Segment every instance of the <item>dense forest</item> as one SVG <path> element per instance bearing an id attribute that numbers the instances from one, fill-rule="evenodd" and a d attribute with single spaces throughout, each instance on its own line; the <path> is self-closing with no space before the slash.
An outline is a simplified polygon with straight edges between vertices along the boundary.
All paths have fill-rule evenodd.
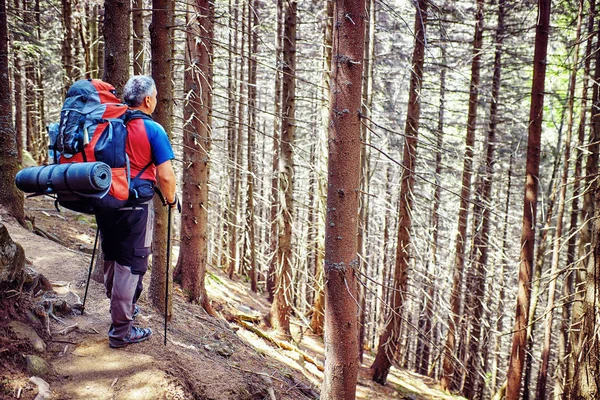
<path id="1" fill-rule="evenodd" d="M 357 371 L 365 353 L 375 355 L 369 372 L 374 381 L 384 385 L 391 367 L 406 369 L 438 379 L 445 390 L 473 399 L 592 399 L 600 397 L 599 262 L 594 255 L 600 250 L 598 166 L 600 135 L 600 28 L 595 1 L 427 0 L 244 1 L 108 0 L 0 0 L 0 201 L 18 220 L 24 220 L 23 197 L 12 184 L 20 166 L 49 163 L 47 126 L 58 121 L 65 92 L 78 78 L 102 79 L 114 85 L 118 94 L 131 74 L 153 75 L 158 91 L 158 106 L 153 116 L 169 132 L 175 151 L 183 210 L 175 219 L 175 246 L 179 249 L 173 278 L 189 299 L 214 314 L 203 283 L 207 267 L 219 268 L 272 300 L 270 322 L 283 338 L 292 339 L 291 320 L 325 341 L 326 355 L 322 399 L 354 399 Z M 157 309 L 165 311 L 167 211 L 157 206 L 150 296 Z"/>

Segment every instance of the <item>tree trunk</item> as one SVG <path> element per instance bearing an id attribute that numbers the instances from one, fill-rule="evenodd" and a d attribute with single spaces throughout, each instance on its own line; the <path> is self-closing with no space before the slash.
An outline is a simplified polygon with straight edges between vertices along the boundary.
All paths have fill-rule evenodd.
<path id="1" fill-rule="evenodd" d="M 144 47 L 145 42 L 144 33 L 144 20 L 143 9 L 144 7 L 143 0 L 133 0 L 132 7 L 132 15 L 133 37 L 132 41 L 133 43 L 133 75 L 142 75 L 144 72 Z"/>
<path id="2" fill-rule="evenodd" d="M 534 251 L 540 155 L 540 140 L 542 125 L 546 68 L 546 59 L 549 31 L 550 9 L 550 0 L 538 0 L 538 16 L 536 30 L 532 87 L 526 170 L 526 177 L 524 201 L 523 224 L 521 240 L 521 250 L 519 270 L 519 280 L 515 324 L 507 381 L 506 400 L 515 400 L 519 399 L 521 388 L 521 381 L 527 338 L 528 313 L 529 309 L 532 265 L 534 260 Z"/>
<path id="3" fill-rule="evenodd" d="M 429 366 L 431 349 L 430 342 L 433 338 L 433 314 L 435 306 L 436 287 L 435 282 L 435 271 L 438 266 L 438 259 L 437 259 L 439 231 L 439 210 L 441 202 L 441 183 L 443 142 L 444 130 L 446 87 L 446 77 L 448 68 L 447 64 L 447 51 L 445 46 L 442 42 L 441 49 L 441 62 L 439 100 L 439 106 L 436 135 L 435 177 L 436 181 L 433 192 L 433 200 L 429 224 L 430 230 L 431 243 L 429 251 L 431 268 L 434 272 L 427 270 L 427 294 L 423 300 L 424 304 L 422 308 L 425 310 L 423 318 L 419 322 L 419 329 L 420 333 L 418 338 L 420 343 L 417 346 L 417 360 L 416 371 L 423 375 L 429 374 Z"/>
<path id="4" fill-rule="evenodd" d="M 496 390 L 498 378 L 498 368 L 501 344 L 501 336 L 503 329 L 503 317 L 505 313 L 505 306 L 504 302 L 505 298 L 505 268 L 508 264 L 507 252 L 508 246 L 508 221 L 510 204 L 512 181 L 513 154 L 510 154 L 509 167 L 507 182 L 504 213 L 503 236 L 501 254 L 501 267 L 499 273 L 499 278 L 497 282 L 499 290 L 498 297 L 498 303 L 496 317 L 497 319 L 495 329 L 497 333 L 495 339 L 494 354 L 492 365 L 490 389 L 493 394 Z M 502 0 L 501 5 L 504 9 L 506 0 Z M 502 14 L 505 13 L 503 9 Z"/>
<path id="5" fill-rule="evenodd" d="M 103 24 L 99 22 L 100 14 L 99 10 L 100 6 L 96 4 L 94 4 L 91 18 L 88 19 L 89 26 L 88 31 L 90 35 L 90 50 L 91 54 L 90 75 L 93 79 L 97 79 L 100 75 L 99 68 L 100 60 L 103 60 L 103 55 L 101 56 L 99 51 L 100 49 L 100 38 L 102 35 L 100 31 Z"/>
<path id="6" fill-rule="evenodd" d="M 357 255 L 357 218 L 360 182 L 360 160 L 361 144 L 360 140 L 361 120 L 360 116 L 364 49 L 365 22 L 364 17 L 365 0 L 349 0 L 335 3 L 333 12 L 335 29 L 333 33 L 333 55 L 331 75 L 328 176 L 325 269 L 325 372 L 321 394 L 324 400 L 354 399 L 359 365 L 358 344 L 357 274 L 359 266 Z"/>
<path id="7" fill-rule="evenodd" d="M 254 179 L 256 171 L 254 156 L 256 149 L 255 139 L 256 133 L 256 110 L 257 104 L 256 100 L 257 92 L 256 88 L 257 76 L 258 31 L 259 27 L 258 19 L 259 13 L 259 4 L 258 0 L 254 0 L 252 7 L 249 7 L 248 20 L 248 37 L 249 43 L 248 72 L 248 150 L 247 155 L 248 165 L 247 188 L 246 221 L 249 256 L 249 269 L 251 288 L 252 292 L 258 292 L 256 262 L 255 214 L 254 211 L 254 194 L 255 188 Z"/>
<path id="8" fill-rule="evenodd" d="M 97 77 L 104 77 L 104 64 L 105 52 L 104 31 L 105 33 L 104 26 L 105 12 L 104 8 L 98 7 L 98 47 L 97 51 L 98 57 L 97 55 L 98 68 Z"/>
<path id="9" fill-rule="evenodd" d="M 48 136 L 46 130 L 45 119 L 45 95 L 43 71 L 38 60 L 36 71 L 36 89 L 35 93 L 37 98 L 37 105 L 38 109 L 37 114 L 37 130 L 39 147 L 38 162 L 40 164 L 48 164 Z"/>
<path id="10" fill-rule="evenodd" d="M 404 295 L 407 291 L 408 279 L 409 256 L 411 237 L 413 191 L 415 179 L 416 154 L 417 150 L 420 113 L 420 94 L 422 85 L 425 48 L 425 33 L 427 17 L 427 0 L 419 0 L 416 5 L 414 32 L 415 32 L 415 42 L 413 52 L 407 116 L 405 128 L 405 140 L 402 164 L 399 214 L 398 219 L 398 239 L 396 251 L 396 262 L 394 276 L 394 290 L 391 300 L 388 321 L 380 338 L 376 357 L 371 367 L 372 378 L 376 383 L 385 384 L 392 362 L 397 351 L 401 325 L 401 320 L 405 300 Z"/>
<path id="11" fill-rule="evenodd" d="M 272 167 L 270 205 L 270 214 L 269 218 L 270 224 L 270 259 L 266 283 L 266 288 L 269 301 L 273 301 L 275 293 L 276 277 L 276 273 L 279 264 L 278 253 L 278 240 L 279 184 L 279 164 L 280 142 L 281 100 L 282 61 L 281 57 L 283 42 L 283 0 L 276 0 L 277 6 L 276 39 L 275 49 L 276 55 L 275 83 L 273 129 Z"/>
<path id="12" fill-rule="evenodd" d="M 361 112 L 363 120 L 361 126 L 361 139 L 363 143 L 361 147 L 361 178 L 359 203 L 358 252 L 361 275 L 367 276 L 367 245 L 369 216 L 368 211 L 369 206 L 370 164 L 370 153 L 368 145 L 370 144 L 370 123 L 372 100 L 373 76 L 375 28 L 375 7 L 374 0 L 366 0 L 365 4 L 368 21 L 365 28 L 366 32 L 364 48 L 365 52 L 363 59 L 365 76 L 362 81 L 362 103 Z M 365 326 L 367 310 L 366 304 L 368 281 L 364 281 L 363 285 L 359 285 L 360 317 L 359 350 L 359 357 L 361 364 L 363 361 L 363 353 L 365 337 Z"/>
<path id="13" fill-rule="evenodd" d="M 89 38 L 87 34 L 88 23 L 84 24 L 84 20 L 83 17 L 79 17 L 78 24 L 78 32 L 81 45 L 84 51 L 84 75 L 85 79 L 91 79 L 91 44 L 92 43 L 88 42 Z M 88 7 L 86 4 L 85 8 L 85 12 L 88 13 Z"/>
<path id="14" fill-rule="evenodd" d="M 23 136 L 24 132 L 23 127 L 23 110 L 24 106 L 23 91 L 23 65 L 19 49 L 13 49 L 14 65 L 13 71 L 14 73 L 14 78 L 15 118 L 14 117 L 15 125 L 16 147 L 18 163 L 22 165 L 23 157 Z M 19 0 L 15 0 L 15 12 L 18 13 L 22 12 Z"/>
<path id="15" fill-rule="evenodd" d="M 229 0 L 229 17 L 228 21 L 229 27 L 229 49 L 232 49 L 228 53 L 228 105 L 227 134 L 228 164 L 229 188 L 225 209 L 224 242 L 224 262 L 229 278 L 232 279 L 234 274 L 237 256 L 235 252 L 237 248 L 236 237 L 235 238 L 236 209 L 232 206 L 237 195 L 235 191 L 236 178 L 236 170 L 239 166 L 236 158 L 237 152 L 237 143 L 236 116 L 237 111 L 236 104 L 237 94 L 235 85 L 238 69 L 234 54 L 237 50 L 237 11 L 233 11 L 237 9 L 237 1 L 234 7 L 233 0 Z"/>
<path id="16" fill-rule="evenodd" d="M 130 21 L 131 2 L 123 0 L 105 0 L 104 7 L 104 22 L 103 26 L 104 46 L 104 69 L 103 80 L 112 84 L 116 89 L 118 96 L 122 96 L 122 91 L 125 84 L 129 78 L 130 31 L 131 19 Z M 157 110 L 161 108 L 161 104 L 158 104 Z M 169 57 L 170 53 L 168 53 L 163 57 Z"/>
<path id="17" fill-rule="evenodd" d="M 294 175 L 293 152 L 296 122 L 295 117 L 295 84 L 296 62 L 296 34 L 297 2 L 293 0 L 286 0 L 286 7 L 283 42 L 282 121 L 280 156 L 280 176 L 279 181 L 280 189 L 280 212 L 282 221 L 280 226 L 282 230 L 279 236 L 278 257 L 280 264 L 277 274 L 277 281 L 274 301 L 271 308 L 273 317 L 272 322 L 282 334 L 289 336 L 290 332 L 289 320 L 291 311 L 292 253 L 291 245 L 293 217 L 293 195 Z"/>
<path id="18" fill-rule="evenodd" d="M 574 367 L 575 359 L 574 348 L 578 335 L 578 330 L 572 329 L 579 323 L 582 314 L 581 303 L 585 278 L 585 269 L 583 263 L 581 268 L 576 268 L 580 262 L 575 260 L 577 241 L 574 232 L 580 231 L 580 254 L 584 253 L 585 239 L 585 232 L 589 239 L 587 216 L 585 194 L 583 208 L 579 211 L 579 198 L 581 194 L 580 181 L 582 174 L 582 163 L 583 165 L 585 131 L 587 127 L 586 118 L 588 112 L 587 107 L 593 44 L 593 33 L 596 13 L 595 2 L 591 0 L 588 20 L 586 50 L 583 71 L 584 82 L 582 90 L 580 110 L 585 110 L 580 113 L 580 117 L 578 129 L 578 141 L 573 192 L 572 209 L 570 219 L 570 230 L 567 251 L 567 267 L 573 265 L 573 271 L 566 274 L 564 287 L 565 293 L 565 303 L 563 307 L 563 325 L 560 338 L 564 343 L 564 353 L 566 357 L 565 361 L 564 376 L 558 385 L 562 386 L 561 392 L 563 400 L 568 400 L 571 392 L 574 375 Z M 582 216 L 582 221 L 581 231 L 578 225 L 578 218 L 580 211 Z M 596 154 L 599 149 L 596 145 Z M 575 279 L 575 288 L 572 287 Z M 594 157 L 593 153 L 588 157 Z M 557 380 L 561 376 L 557 374 Z"/>
<path id="19" fill-rule="evenodd" d="M 68 89 L 73 82 L 73 63 L 72 50 L 74 45 L 73 40 L 72 18 L 71 1 L 69 0 L 62 0 L 62 18 L 63 30 L 62 53 L 62 61 L 64 70 L 63 81 L 63 99 Z"/>
<path id="20" fill-rule="evenodd" d="M 559 197 L 557 214 L 557 218 L 553 248 L 547 306 L 545 313 L 545 324 L 544 343 L 542 353 L 542 363 L 539 371 L 536 394 L 536 398 L 541 399 L 546 398 L 546 386 L 550 353 L 552 328 L 557 275 L 559 268 L 559 263 L 563 225 L 563 219 L 565 208 L 567 185 L 568 180 L 571 149 L 571 141 L 573 126 L 574 97 L 575 95 L 577 72 L 579 60 L 579 45 L 581 29 L 583 5 L 583 1 L 580 1 L 580 9 L 578 14 L 576 40 L 576 44 L 573 53 L 573 64 L 569 84 L 567 114 L 567 132 L 565 142 L 563 168 L 559 192 Z"/>
<path id="21" fill-rule="evenodd" d="M 484 308 L 484 294 L 489 248 L 489 234 L 491 213 L 494 155 L 496 144 L 496 132 L 498 121 L 498 101 L 500 97 L 500 84 L 502 63 L 501 59 L 504 30 L 504 22 L 505 0 L 499 2 L 498 21 L 498 26 L 495 39 L 496 45 L 490 109 L 490 120 L 485 147 L 486 153 L 485 170 L 474 212 L 477 222 L 477 228 L 474 234 L 472 254 L 473 264 L 471 270 L 471 279 L 467 281 L 469 304 L 469 317 L 471 322 L 469 355 L 468 357 L 470 366 L 467 370 L 464 395 L 469 398 L 482 395 L 484 387 L 483 377 L 488 373 L 484 368 L 485 358 L 480 355 L 483 350 L 481 338 L 486 337 L 487 333 L 482 336 L 483 323 L 482 319 Z M 481 7 L 479 18 L 479 24 L 483 25 L 483 10 Z"/>
<path id="22" fill-rule="evenodd" d="M 25 67 L 25 73 L 26 91 L 25 95 L 26 123 L 26 148 L 29 152 L 34 160 L 38 159 L 39 152 L 37 138 L 37 107 L 35 91 L 36 78 L 35 75 L 35 61 L 31 60 L 28 60 Z"/>
<path id="23" fill-rule="evenodd" d="M 25 219 L 23 206 L 24 200 L 23 193 L 18 190 L 14 183 L 15 177 L 19 167 L 17 146 L 15 132 L 13 125 L 11 94 L 9 90 L 0 90 L 0 204 L 15 218 L 23 225 L 25 225 Z M 6 0 L 0 0 L 0 87 L 7 88 L 10 86 L 9 77 L 8 26 Z"/>
<path id="24" fill-rule="evenodd" d="M 212 62 L 214 5 L 208 0 L 198 0 L 193 10 L 188 9 L 187 18 L 186 50 L 185 54 L 186 64 L 184 75 L 184 91 L 186 100 L 184 104 L 184 123 L 183 153 L 184 171 L 182 175 L 182 212 L 179 259 L 177 268 L 181 273 L 182 290 L 189 301 L 198 303 L 209 313 L 214 315 L 206 290 L 204 280 L 206 272 L 208 252 L 208 242 L 207 238 L 208 222 L 209 168 L 211 144 L 212 83 L 213 79 Z"/>
<path id="25" fill-rule="evenodd" d="M 26 59 L 24 68 L 25 70 L 25 106 L 26 148 L 34 160 L 38 159 L 37 127 L 36 123 L 37 107 L 35 91 L 36 82 L 35 69 L 35 58 L 29 55 Z M 35 39 L 35 30 L 34 6 L 32 0 L 23 0 L 23 6 L 24 21 L 31 31 L 29 39 Z"/>
<path id="26" fill-rule="evenodd" d="M 584 201 L 582 211 L 582 226 L 580 235 L 580 269 L 584 269 L 578 275 L 576 292 L 582 291 L 580 295 L 576 296 L 573 306 L 573 323 L 571 327 L 572 341 L 572 370 L 568 376 L 573 378 L 570 387 L 570 398 L 598 398 L 600 387 L 598 380 L 600 373 L 597 355 L 599 351 L 597 337 L 597 324 L 598 316 L 596 312 L 598 301 L 598 264 L 600 257 L 597 223 L 591 222 L 598 219 L 599 208 L 594 205 L 599 199 L 599 193 L 597 180 L 598 172 L 598 158 L 600 131 L 600 120 L 597 116 L 600 109 L 600 90 L 598 85 L 593 85 L 591 116 L 592 128 L 590 132 L 586 170 L 586 183 L 587 189 L 584 193 Z M 595 63 L 594 82 L 600 80 L 600 54 L 597 44 Z M 586 249 L 590 241 L 592 246 L 590 250 Z"/>
<path id="27" fill-rule="evenodd" d="M 581 344 L 577 349 L 574 370 L 574 382 L 571 395 L 571 399 L 597 399 L 600 395 L 600 360 L 598 356 L 600 352 L 600 343 L 598 339 L 598 327 L 597 322 L 600 317 L 598 306 L 600 302 L 600 278 L 599 274 L 600 266 L 600 230 L 596 222 L 592 229 L 592 245 L 593 255 L 587 269 L 587 279 L 585 285 L 585 293 L 583 303 L 583 320 L 581 326 Z M 600 128 L 600 121 L 595 116 L 592 129 L 597 132 Z M 600 201 L 600 191 L 595 183 L 594 188 L 596 202 Z M 600 207 L 595 207 L 594 217 L 597 221 L 600 217 Z M 597 114 L 599 108 L 597 102 L 594 106 L 594 110 Z"/>
<path id="28" fill-rule="evenodd" d="M 155 121 L 162 125 L 170 137 L 172 131 L 173 97 L 172 71 L 174 46 L 171 28 L 174 26 L 174 0 L 153 0 L 152 7 L 152 21 L 150 27 L 152 76 L 156 84 L 157 92 L 157 106 L 153 116 Z M 172 284 L 171 277 L 167 277 L 166 264 L 166 255 L 171 243 L 167 243 L 167 226 L 170 222 L 167 217 L 167 211 L 156 196 L 154 201 L 155 215 L 152 261 L 152 272 L 149 292 L 152 303 L 161 313 L 165 313 L 165 293 L 167 281 L 169 285 L 169 294 L 173 294 L 171 288 Z M 167 312 L 169 317 L 172 312 L 172 302 L 169 298 Z"/>
<path id="29" fill-rule="evenodd" d="M 451 312 L 448 324 L 448 331 L 443 362 L 443 375 L 441 381 L 442 388 L 446 390 L 456 390 L 455 382 L 453 357 L 456 350 L 456 330 L 461 322 L 461 315 L 462 289 L 465 260 L 467 224 L 471 189 L 471 182 L 475 137 L 480 76 L 481 50 L 483 38 L 483 26 L 484 22 L 483 7 L 483 0 L 477 0 L 477 5 L 475 31 L 473 45 L 473 56 L 471 68 L 471 74 L 470 91 L 465 148 L 459 211 L 454 266 L 453 283 L 451 297 Z M 471 388 L 464 389 L 469 392 Z"/>
<path id="30" fill-rule="evenodd" d="M 330 91 L 330 77 L 332 54 L 333 20 L 333 2 L 325 2 L 324 6 L 325 22 L 323 26 L 323 41 L 322 96 L 323 99 L 321 108 L 322 112 L 322 127 L 319 131 L 327 132 L 329 125 L 329 105 L 327 101 Z M 319 335 L 323 335 L 324 323 L 324 284 L 323 280 L 324 274 L 323 268 L 324 252 L 324 230 L 320 228 L 317 234 L 315 269 L 316 293 L 313 306 L 310 327 L 314 334 Z M 324 220 L 326 217 L 326 207 L 325 200 L 327 181 L 326 173 L 324 164 L 327 157 L 325 153 L 325 142 L 326 138 L 322 138 L 319 142 L 318 148 L 319 152 L 318 163 L 318 200 L 319 220 Z"/>

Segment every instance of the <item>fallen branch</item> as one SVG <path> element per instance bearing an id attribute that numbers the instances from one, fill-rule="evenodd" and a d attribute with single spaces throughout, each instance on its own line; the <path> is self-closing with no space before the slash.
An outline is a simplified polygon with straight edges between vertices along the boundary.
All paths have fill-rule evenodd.
<path id="1" fill-rule="evenodd" d="M 284 376 L 291 381 L 294 386 L 294 388 L 298 390 L 308 397 L 310 397 L 314 399 L 319 399 L 320 395 L 314 389 L 307 385 L 303 382 L 297 379 L 292 375 L 288 373 Z"/>
<path id="2" fill-rule="evenodd" d="M 324 371 L 324 367 L 313 358 L 301 350 L 285 342 L 277 340 L 266 333 L 262 331 L 253 325 L 243 320 L 238 318 L 237 321 L 238 324 L 248 330 L 254 333 L 258 336 L 264 339 L 285 350 L 293 351 L 301 355 L 304 361 L 308 362 L 316 366 L 318 370 L 322 372 Z"/>
<path id="3" fill-rule="evenodd" d="M 66 247 L 66 243 L 59 238 L 53 234 L 48 232 L 43 229 L 36 226 L 33 227 L 33 232 L 38 235 L 55 242 L 62 245 Z"/>
<path id="4" fill-rule="evenodd" d="M 60 334 L 65 335 L 79 328 L 77 323 L 71 326 L 68 326 L 63 329 L 62 330 L 53 332 L 53 334 Z"/>

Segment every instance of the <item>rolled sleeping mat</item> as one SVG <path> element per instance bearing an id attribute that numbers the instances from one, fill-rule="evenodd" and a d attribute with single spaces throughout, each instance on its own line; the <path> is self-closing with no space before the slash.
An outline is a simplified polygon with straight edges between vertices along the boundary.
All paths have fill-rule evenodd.
<path id="1" fill-rule="evenodd" d="M 72 193 L 80 195 L 84 197 L 101 198 L 107 194 L 110 188 L 112 180 L 112 172 L 110 167 L 106 164 L 102 162 L 86 162 L 82 163 L 77 163 L 59 164 L 37 167 L 32 167 L 26 168 L 18 172 L 15 179 L 16 186 L 21 190 L 27 193 L 33 193 L 48 194 L 55 193 L 68 194 Z"/>

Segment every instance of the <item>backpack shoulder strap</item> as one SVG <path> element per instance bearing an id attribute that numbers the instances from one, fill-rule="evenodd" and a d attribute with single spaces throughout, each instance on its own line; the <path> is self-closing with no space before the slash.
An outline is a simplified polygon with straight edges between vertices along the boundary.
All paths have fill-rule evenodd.
<path id="1" fill-rule="evenodd" d="M 137 119 L 153 120 L 151 116 L 141 111 L 137 110 L 128 110 L 124 115 L 124 123 L 125 125 L 132 120 Z"/>

